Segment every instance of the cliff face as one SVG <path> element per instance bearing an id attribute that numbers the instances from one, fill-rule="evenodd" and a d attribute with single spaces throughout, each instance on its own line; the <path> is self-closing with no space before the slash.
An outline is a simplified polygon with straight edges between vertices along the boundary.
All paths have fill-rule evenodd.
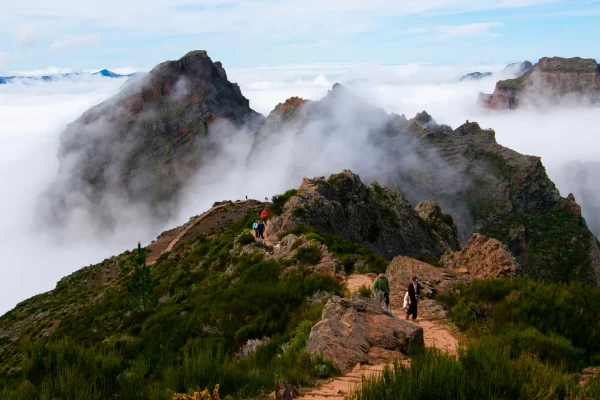
<path id="1" fill-rule="evenodd" d="M 176 202 L 181 188 L 219 149 L 220 127 L 229 124 L 239 128 L 246 125 L 253 130 L 262 117 L 252 110 L 237 85 L 229 82 L 221 63 L 212 61 L 204 51 L 193 51 L 176 61 L 168 61 L 158 65 L 147 75 L 125 88 L 114 97 L 92 108 L 68 126 L 61 136 L 59 152 L 60 169 L 57 177 L 46 193 L 42 205 L 50 218 L 59 219 L 63 211 L 81 207 L 103 220 L 110 222 L 116 212 L 114 198 L 124 198 L 131 203 L 140 203 L 153 209 L 157 215 L 168 214 L 166 206 Z"/>
<path id="2" fill-rule="evenodd" d="M 434 214 L 426 219 L 421 217 L 418 211 L 396 191 L 382 187 L 375 183 L 368 186 L 362 183 L 358 175 L 347 170 L 339 174 L 332 175 L 327 179 L 320 177 L 312 179 L 305 178 L 297 193 L 286 202 L 281 215 L 273 219 L 269 226 L 269 234 L 283 233 L 297 226 L 309 225 L 322 232 L 335 235 L 361 243 L 366 247 L 388 258 L 398 255 L 419 256 L 417 255 L 440 257 L 445 251 L 457 249 L 456 229 L 451 218 L 444 221 L 438 206 L 433 203 Z"/>
<path id="3" fill-rule="evenodd" d="M 480 102 L 486 107 L 496 109 L 511 109 L 516 108 L 525 100 L 536 103 L 546 100 L 552 100 L 556 97 L 565 95 L 586 96 L 593 102 L 600 100 L 600 66 L 592 59 L 552 57 L 554 58 L 543 58 L 521 77 L 498 81 L 494 93 L 490 95 L 480 94 Z"/>

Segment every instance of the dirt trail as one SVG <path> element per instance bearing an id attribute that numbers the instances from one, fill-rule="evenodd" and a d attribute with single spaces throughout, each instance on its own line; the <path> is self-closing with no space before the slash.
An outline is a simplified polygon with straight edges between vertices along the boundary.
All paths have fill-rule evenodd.
<path id="1" fill-rule="evenodd" d="M 202 233 L 209 233 L 215 230 L 220 222 L 224 219 L 228 218 L 227 214 L 228 204 L 223 204 L 211 208 L 202 214 L 191 219 L 181 226 L 162 233 L 159 238 L 148 246 L 146 248 L 150 250 L 146 258 L 147 265 L 151 265 L 155 263 L 162 253 L 173 250 L 182 239 L 185 241 L 186 236 L 196 236 Z M 256 209 L 261 209 L 265 204 L 255 200 L 247 200 L 243 201 L 238 201 L 232 204 L 240 207 L 239 217 L 247 210 Z"/>
<path id="2" fill-rule="evenodd" d="M 349 394 L 358 389 L 363 379 L 370 378 L 382 372 L 386 365 L 368 366 L 356 365 L 352 372 L 323 384 L 317 388 L 306 392 L 298 399 L 303 400 L 344 400 Z M 456 354 L 458 343 L 457 338 L 453 331 L 445 322 L 445 320 L 435 317 L 424 307 L 419 308 L 420 315 L 416 321 L 408 321 L 423 328 L 425 347 L 432 347 L 451 354 Z M 349 276 L 346 283 L 347 290 L 351 293 L 356 293 L 361 286 L 365 286 L 370 287 L 377 274 L 355 274 Z M 392 309 L 393 314 L 399 318 L 405 318 L 404 310 L 400 309 Z M 407 362 L 404 360 L 397 360 L 400 362 Z"/>

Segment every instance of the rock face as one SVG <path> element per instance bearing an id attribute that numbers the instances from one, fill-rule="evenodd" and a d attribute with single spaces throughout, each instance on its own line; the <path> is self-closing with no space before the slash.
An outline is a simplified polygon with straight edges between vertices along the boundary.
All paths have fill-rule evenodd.
<path id="1" fill-rule="evenodd" d="M 390 283 L 390 298 L 393 307 L 402 307 L 404 294 L 411 281 L 413 276 L 417 276 L 422 287 L 422 296 L 431 297 L 437 294 L 445 291 L 456 285 L 467 283 L 471 281 L 470 277 L 445 268 L 436 267 L 434 266 L 409 257 L 399 256 L 394 258 L 388 267 L 387 273 Z"/>
<path id="2" fill-rule="evenodd" d="M 148 74 L 125 88 L 114 97 L 92 108 L 68 126 L 61 136 L 58 157 L 61 165 L 58 176 L 45 195 L 41 205 L 42 211 L 60 220 L 62 210 L 83 209 L 108 222 L 118 214 L 117 199 L 150 207 L 155 215 L 168 214 L 169 205 L 177 201 L 179 192 L 183 185 L 218 153 L 224 126 L 242 127 L 247 126 L 251 131 L 263 118 L 252 110 L 236 84 L 230 83 L 220 62 L 213 62 L 205 51 L 193 51 L 176 61 L 168 61 L 158 65 Z"/>
<path id="3" fill-rule="evenodd" d="M 320 354 L 331 360 L 342 373 L 350 371 L 357 363 L 374 365 L 396 359 L 404 358 L 410 342 L 423 346 L 423 329 L 406 321 L 385 314 L 377 300 L 369 298 L 359 298 L 347 299 L 334 296 L 324 307 L 321 321 L 312 328 L 307 345 L 308 350 L 312 355 Z"/>
<path id="4" fill-rule="evenodd" d="M 449 249 L 457 249 L 456 229 L 451 220 L 433 219 L 436 227 L 430 227 L 427 223 L 398 192 L 375 184 L 367 185 L 363 184 L 359 176 L 345 169 L 343 173 L 333 175 L 327 179 L 320 177 L 311 179 L 305 178 L 295 195 L 288 200 L 283 209 L 283 214 L 270 221 L 269 234 L 276 234 L 301 225 L 312 226 L 323 232 L 340 236 L 347 239 L 356 241 L 386 257 L 391 258 L 399 254 L 414 256 L 420 255 L 439 256 Z"/>
<path id="5" fill-rule="evenodd" d="M 415 208 L 415 210 L 423 220 L 425 220 L 433 235 L 438 237 L 440 241 L 448 243 L 450 248 L 459 248 L 458 237 L 458 232 L 451 216 L 446 214 L 443 214 L 440 207 L 436 201 L 421 201 Z"/>
<path id="6" fill-rule="evenodd" d="M 494 93 L 490 95 L 481 94 L 480 101 L 485 107 L 496 109 L 514 109 L 524 102 L 536 104 L 542 104 L 546 101 L 553 101 L 560 96 L 570 95 L 577 97 L 586 96 L 593 102 L 600 101 L 600 67 L 594 59 L 570 58 L 554 57 L 550 58 L 543 58 L 521 77 L 498 81 Z"/>
<path id="7" fill-rule="evenodd" d="M 592 282 L 590 273 L 595 264 L 589 255 L 590 232 L 583 223 L 572 224 L 575 213 L 563 211 L 561 197 L 553 182 L 549 179 L 539 157 L 520 154 L 497 143 L 494 130 L 481 128 L 477 123 L 469 121 L 455 129 L 437 124 L 428 113 L 420 113 L 413 119 L 385 112 L 362 101 L 337 83 L 322 100 L 306 102 L 292 99 L 283 104 L 284 116 L 273 111 L 255 134 L 253 150 L 248 158 L 249 165 L 264 169 L 264 174 L 271 174 L 285 160 L 287 169 L 298 180 L 313 170 L 317 176 L 322 169 L 324 159 L 329 168 L 339 164 L 341 169 L 350 168 L 367 181 L 374 181 L 398 191 L 413 205 L 425 200 L 435 200 L 444 212 L 452 216 L 462 245 L 474 234 L 478 232 L 507 244 L 527 274 L 543 281 L 576 279 Z M 270 155 L 278 151 L 277 163 L 273 164 Z M 545 221 L 543 225 L 537 223 L 541 218 Z M 410 255 L 405 252 L 390 255 Z"/>
<path id="8" fill-rule="evenodd" d="M 470 239 L 466 246 L 460 251 L 455 253 L 442 256 L 441 263 L 447 268 L 453 270 L 461 270 L 466 269 L 471 277 L 482 279 L 493 277 L 515 277 L 521 273 L 521 267 L 505 245 L 495 239 L 490 239 L 480 234 L 474 234 Z"/>

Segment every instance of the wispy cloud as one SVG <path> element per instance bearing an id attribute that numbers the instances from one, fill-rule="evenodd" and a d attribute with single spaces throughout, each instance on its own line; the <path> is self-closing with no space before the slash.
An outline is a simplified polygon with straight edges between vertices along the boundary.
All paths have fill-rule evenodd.
<path id="1" fill-rule="evenodd" d="M 478 37 L 483 37 L 490 38 L 499 36 L 499 33 L 492 30 L 503 27 L 503 23 L 499 22 L 480 22 L 478 23 L 474 23 L 459 25 L 448 25 L 433 27 L 410 27 L 395 33 L 399 35 L 415 36 L 424 41 L 441 41 L 459 38 Z"/>
<path id="2" fill-rule="evenodd" d="M 17 32 L 16 39 L 18 44 L 22 47 L 29 48 L 34 47 L 38 43 L 40 38 L 37 26 L 35 24 L 27 23 L 22 25 Z"/>
<path id="3" fill-rule="evenodd" d="M 83 45 L 89 44 L 93 44 L 97 43 L 97 39 L 92 36 L 71 36 L 73 37 L 68 37 L 64 39 L 55 41 L 50 45 L 49 50 L 56 52 L 70 51 L 73 47 Z"/>

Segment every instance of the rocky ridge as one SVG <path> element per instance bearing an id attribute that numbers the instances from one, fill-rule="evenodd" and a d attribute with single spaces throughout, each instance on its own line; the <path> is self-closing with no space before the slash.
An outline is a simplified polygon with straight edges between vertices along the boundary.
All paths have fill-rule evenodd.
<path id="1" fill-rule="evenodd" d="M 600 67 L 594 59 L 551 57 L 553 58 L 544 57 L 522 76 L 517 78 L 498 81 L 493 94 L 480 94 L 480 103 L 486 107 L 494 109 L 512 109 L 517 108 L 523 103 L 541 104 L 554 101 L 560 97 L 568 95 L 574 97 L 586 97 L 593 102 L 600 102 Z"/>
<path id="2" fill-rule="evenodd" d="M 438 257 L 446 251 L 458 249 L 455 227 L 451 218 L 443 219 L 439 206 L 434 211 L 435 215 L 426 220 L 420 217 L 417 211 L 396 191 L 382 187 L 375 183 L 368 185 L 363 184 L 358 175 L 346 170 L 341 173 L 332 175 L 327 179 L 325 177 L 305 178 L 296 193 L 285 203 L 282 214 L 270 221 L 269 234 L 276 234 L 288 231 L 294 227 L 306 225 L 311 226 L 322 232 L 337 235 L 346 239 L 353 240 L 382 255 L 389 258 L 399 254 L 412 256 L 425 255 Z"/>

